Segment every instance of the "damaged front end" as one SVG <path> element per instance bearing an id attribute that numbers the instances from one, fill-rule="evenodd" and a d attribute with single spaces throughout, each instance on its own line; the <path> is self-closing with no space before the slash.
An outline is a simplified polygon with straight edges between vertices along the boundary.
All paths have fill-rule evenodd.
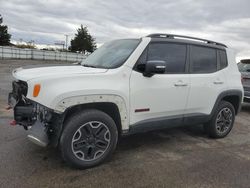
<path id="1" fill-rule="evenodd" d="M 52 110 L 27 98 L 26 97 L 28 89 L 27 83 L 23 81 L 13 81 L 12 86 L 13 89 L 11 93 L 9 93 L 8 102 L 9 106 L 13 109 L 14 113 L 14 120 L 16 124 L 23 126 L 25 130 L 28 130 L 28 139 L 36 144 L 44 147 L 48 145 L 48 144 L 57 145 L 59 134 L 61 131 L 62 123 L 63 119 L 61 114 L 57 114 Z"/>

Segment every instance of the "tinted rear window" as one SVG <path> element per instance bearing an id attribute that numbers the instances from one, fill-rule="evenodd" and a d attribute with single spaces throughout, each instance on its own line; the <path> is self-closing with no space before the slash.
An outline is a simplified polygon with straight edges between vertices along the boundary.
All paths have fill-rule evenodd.
<path id="1" fill-rule="evenodd" d="M 204 47 L 198 46 L 192 46 L 191 51 L 191 72 L 194 73 L 208 73 L 215 72 L 217 69 L 217 65 L 216 50 L 211 48 Z"/>

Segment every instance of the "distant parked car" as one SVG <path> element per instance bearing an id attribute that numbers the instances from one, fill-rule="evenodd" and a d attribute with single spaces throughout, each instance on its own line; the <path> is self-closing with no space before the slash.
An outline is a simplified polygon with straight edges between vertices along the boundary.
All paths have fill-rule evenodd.
<path id="1" fill-rule="evenodd" d="M 241 72 L 242 76 L 242 82 L 244 90 L 244 102 L 250 102 L 250 59 L 244 59 L 239 62 L 241 63 L 238 63 L 238 67 L 240 72 Z"/>

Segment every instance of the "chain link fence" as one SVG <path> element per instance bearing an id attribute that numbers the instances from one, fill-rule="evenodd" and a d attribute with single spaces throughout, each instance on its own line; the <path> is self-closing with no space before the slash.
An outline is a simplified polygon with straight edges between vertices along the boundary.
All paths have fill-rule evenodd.
<path id="1" fill-rule="evenodd" d="M 49 60 L 62 61 L 79 62 L 86 58 L 86 55 L 79 53 L 66 52 L 54 51 L 50 51 L 34 49 L 27 49 L 5 46 L 0 46 L 0 59 L 25 59 L 44 60 Z"/>

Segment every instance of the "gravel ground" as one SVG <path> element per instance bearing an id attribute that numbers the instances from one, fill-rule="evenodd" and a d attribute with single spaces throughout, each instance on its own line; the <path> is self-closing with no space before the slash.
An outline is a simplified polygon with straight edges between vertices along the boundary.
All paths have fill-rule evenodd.
<path id="1" fill-rule="evenodd" d="M 103 165 L 90 169 L 81 171 L 70 168 L 61 160 L 59 152 L 52 148 L 41 148 L 29 142 L 26 138 L 26 133 L 22 127 L 16 126 L 9 126 L 9 122 L 12 118 L 12 111 L 5 111 L 7 95 L 11 88 L 11 70 L 16 67 L 22 66 L 26 64 L 43 64 L 52 62 L 35 61 L 27 60 L 23 61 L 15 60 L 0 60 L 0 187 L 189 187 L 193 188 L 198 187 L 243 187 L 241 188 L 250 187 L 250 104 L 243 104 L 242 110 L 236 119 L 235 125 L 229 136 L 223 139 L 216 140 L 208 138 L 204 133 L 202 127 L 199 125 L 187 128 L 180 128 L 157 131 L 125 137 L 120 140 L 117 150 L 111 159 Z"/>

